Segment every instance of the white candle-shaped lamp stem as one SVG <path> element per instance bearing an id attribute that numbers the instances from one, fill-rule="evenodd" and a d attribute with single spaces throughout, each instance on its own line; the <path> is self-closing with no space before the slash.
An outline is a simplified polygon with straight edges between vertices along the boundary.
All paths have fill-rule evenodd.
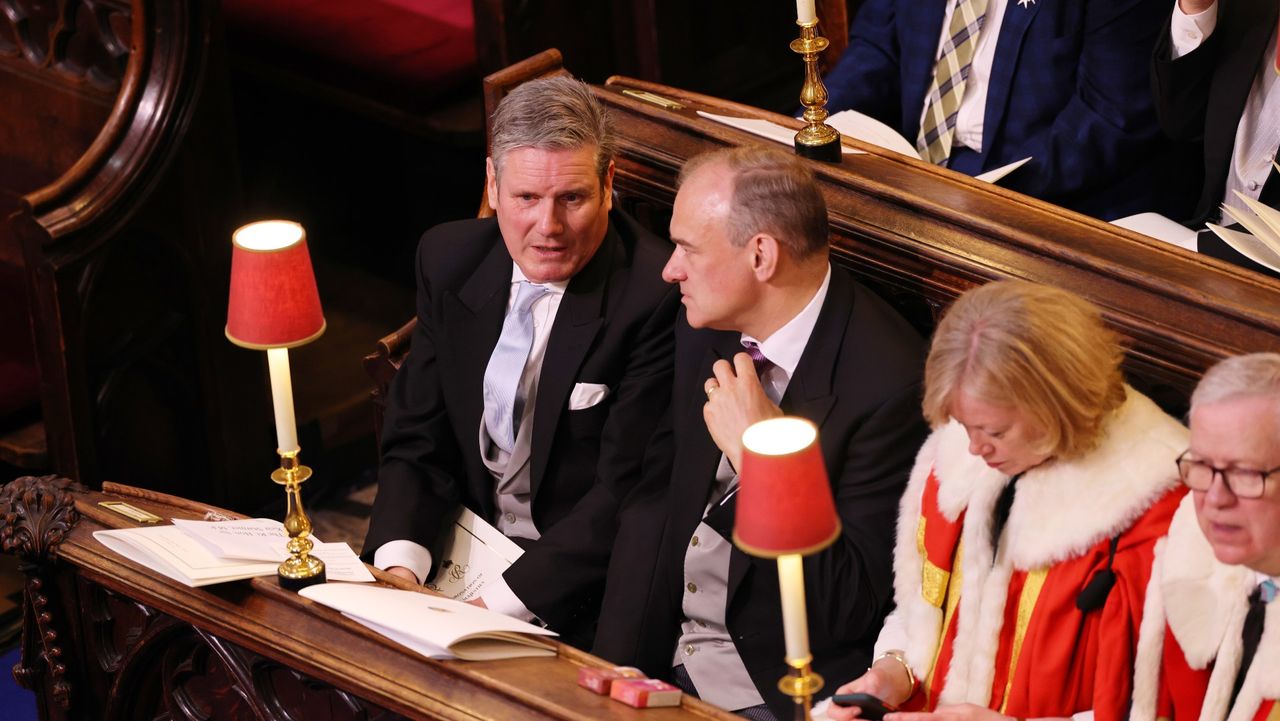
<path id="1" fill-rule="evenodd" d="M 802 25 L 812 23 L 817 21 L 815 5 L 815 0 L 796 0 L 797 14 L 797 23 Z"/>
<path id="2" fill-rule="evenodd" d="M 267 353 L 279 454 L 284 454 L 299 451 L 297 436 L 288 352 L 287 348 L 268 348 Z"/>
<path id="3" fill-rule="evenodd" d="M 806 662 L 810 659 L 802 559 L 799 554 L 785 554 L 777 558 L 781 603 L 783 619 L 786 654 L 787 661 L 802 661 Z"/>

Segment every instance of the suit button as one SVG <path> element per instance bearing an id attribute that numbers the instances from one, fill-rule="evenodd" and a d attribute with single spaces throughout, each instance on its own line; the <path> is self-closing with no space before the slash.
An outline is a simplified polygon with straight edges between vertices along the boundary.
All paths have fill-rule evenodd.
<path id="1" fill-rule="evenodd" d="M 689 593 L 697 593 L 697 587 L 695 583 L 689 582 L 687 585 L 687 589 Z"/>
<path id="2" fill-rule="evenodd" d="M 686 656 L 690 656 L 694 654 L 696 650 L 692 644 L 687 644 L 684 649 Z"/>
<path id="3" fill-rule="evenodd" d="M 515 523 L 516 519 L 515 513 L 508 512 L 504 514 L 505 521 L 510 524 Z"/>
<path id="4" fill-rule="evenodd" d="M 698 546 L 700 542 L 698 536 L 694 535 L 691 540 L 691 546 L 696 547 Z"/>
<path id="5" fill-rule="evenodd" d="M 1255 181 L 1251 181 L 1246 185 L 1250 191 L 1256 191 L 1259 187 L 1259 183 Z"/>

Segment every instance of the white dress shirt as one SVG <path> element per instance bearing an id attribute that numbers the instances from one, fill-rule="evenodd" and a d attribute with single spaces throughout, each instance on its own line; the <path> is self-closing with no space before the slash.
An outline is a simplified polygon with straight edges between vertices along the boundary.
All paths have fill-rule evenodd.
<path id="1" fill-rule="evenodd" d="M 551 329 L 568 281 L 541 284 L 550 291 L 534 301 L 530 311 L 533 317 L 534 332 L 530 353 L 522 375 L 520 386 L 525 401 L 520 425 L 531 425 L 539 377 Z M 420 583 L 425 582 L 431 566 L 432 558 L 430 551 L 421 545 L 408 540 L 401 539 L 388 542 L 375 551 L 374 566 L 382 570 L 394 566 L 402 566 L 412 571 Z M 517 286 L 528 279 L 518 265 L 513 263 L 510 289 L 507 300 L 506 313 L 510 313 L 515 302 Z M 486 519 L 501 526 L 502 518 Z M 490 449 L 481 448 L 481 456 L 490 455 Z M 525 609 L 526 618 L 533 618 Z M 507 589 L 507 593 L 514 597 L 514 593 Z"/>
<path id="2" fill-rule="evenodd" d="M 1248 206 L 1236 196 L 1236 190 L 1253 199 L 1258 199 L 1272 167 L 1280 136 L 1280 77 L 1271 66 L 1276 50 L 1276 33 L 1273 29 L 1266 51 L 1260 59 L 1245 107 L 1238 125 L 1222 203 L 1244 211 Z M 1174 60 L 1198 48 L 1215 30 L 1218 17 L 1218 6 L 1216 2 L 1204 11 L 1195 15 L 1186 15 L 1175 0 L 1170 29 Z"/>

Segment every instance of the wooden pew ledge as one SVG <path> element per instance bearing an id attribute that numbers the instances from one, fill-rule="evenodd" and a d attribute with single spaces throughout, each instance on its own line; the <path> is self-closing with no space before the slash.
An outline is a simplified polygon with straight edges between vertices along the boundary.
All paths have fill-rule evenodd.
<path id="1" fill-rule="evenodd" d="M 102 492 L 74 490 L 74 506 L 82 516 L 55 551 L 61 567 L 87 584 L 105 589 L 110 597 L 122 597 L 195 629 L 199 635 L 216 638 L 388 710 L 413 718 L 474 719 L 534 718 L 584 721 L 643 718 L 652 721 L 703 719 L 730 721 L 738 717 L 687 696 L 681 707 L 638 711 L 576 686 L 579 666 L 609 667 L 607 661 L 559 643 L 556 657 L 477 662 L 427 659 L 319 604 L 280 588 L 275 578 L 265 577 L 192 589 L 114 554 L 92 538 L 92 532 L 105 528 L 127 528 L 141 525 L 97 505 L 100 500 L 121 500 L 165 518 L 203 518 L 209 513 L 242 517 L 219 507 L 109 482 Z M 381 584 L 423 592 L 427 590 L 372 569 Z M 97 623 L 101 610 L 83 609 L 81 623 Z M 64 664 L 89 664 L 89 660 L 64 653 Z M 128 666 L 130 652 L 125 650 L 122 665 Z M 63 588 L 47 582 L 45 588 Z"/>

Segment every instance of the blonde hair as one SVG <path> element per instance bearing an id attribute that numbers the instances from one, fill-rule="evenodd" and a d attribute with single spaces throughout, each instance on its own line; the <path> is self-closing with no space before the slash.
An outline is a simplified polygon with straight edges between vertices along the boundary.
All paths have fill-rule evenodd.
<path id="1" fill-rule="evenodd" d="M 1219 362 L 1208 370 L 1197 385 L 1191 397 L 1191 409 L 1235 398 L 1274 395 L 1280 396 L 1280 353 L 1253 353 L 1229 358 Z"/>
<path id="2" fill-rule="evenodd" d="M 1079 297 L 1061 289 L 1024 281 L 1009 280 L 993 282 L 962 294 L 946 313 L 935 331 L 925 370 L 924 415 L 935 428 L 947 423 L 956 394 L 961 391 L 984 402 L 1017 407 L 1040 433 L 1038 450 L 1063 459 L 1081 454 L 1097 445 L 1106 416 L 1124 401 L 1125 391 L 1120 365 L 1124 355 L 1117 335 L 1104 325 L 1099 308 Z"/>

